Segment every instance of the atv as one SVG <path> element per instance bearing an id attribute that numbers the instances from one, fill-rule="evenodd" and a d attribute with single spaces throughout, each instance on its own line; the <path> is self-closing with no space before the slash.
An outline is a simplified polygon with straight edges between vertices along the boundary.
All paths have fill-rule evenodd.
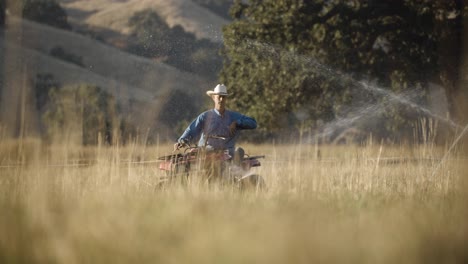
<path id="1" fill-rule="evenodd" d="M 222 151 L 216 150 L 210 150 L 206 145 L 202 147 L 198 146 L 193 146 L 185 142 L 180 148 L 176 149 L 177 153 L 157 158 L 160 160 L 159 169 L 166 172 L 165 176 L 160 178 L 160 186 L 175 183 L 187 184 L 190 180 L 190 175 L 200 175 L 205 183 L 210 183 L 231 184 L 236 187 L 243 190 L 249 188 L 264 189 L 266 186 L 264 179 L 259 175 L 254 173 L 250 168 L 262 166 L 259 159 L 266 157 L 264 155 L 252 156 L 245 154 L 243 149 L 239 148 L 240 157 L 233 158 L 226 149 Z M 214 138 L 226 140 L 224 136 L 209 136 L 206 138 Z"/>

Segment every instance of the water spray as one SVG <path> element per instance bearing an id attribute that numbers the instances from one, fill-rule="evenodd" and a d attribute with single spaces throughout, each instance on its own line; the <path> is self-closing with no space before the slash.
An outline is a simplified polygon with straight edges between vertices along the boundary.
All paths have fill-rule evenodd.
<path id="1" fill-rule="evenodd" d="M 337 130 L 342 128 L 351 127 L 355 123 L 365 118 L 371 118 L 382 112 L 390 106 L 393 101 L 397 100 L 394 98 L 390 98 L 390 101 L 385 103 L 370 105 L 359 108 L 355 110 L 350 110 L 350 117 L 344 118 L 340 118 L 326 125 L 322 132 L 316 135 L 315 134 L 315 138 L 323 138 L 331 135 Z M 404 96 L 412 96 L 409 92 Z"/>
<path id="2" fill-rule="evenodd" d="M 448 118 L 438 115 L 426 108 L 412 101 L 407 99 L 407 97 L 414 97 L 414 95 L 406 94 L 397 94 L 389 90 L 378 87 L 367 82 L 355 80 L 352 76 L 335 70 L 322 64 L 313 58 L 303 56 L 299 56 L 292 51 L 285 51 L 286 60 L 296 61 L 312 67 L 324 76 L 336 76 L 344 82 L 348 82 L 356 88 L 365 90 L 372 93 L 389 99 L 387 103 L 361 107 L 352 112 L 351 116 L 346 118 L 338 119 L 331 123 L 325 125 L 321 133 L 315 135 L 314 143 L 319 138 L 327 137 L 333 134 L 336 130 L 351 126 L 358 121 L 367 118 L 374 116 L 389 107 L 391 104 L 396 103 L 410 107 L 446 124 L 455 131 L 464 128 L 435 168 L 432 173 L 433 177 L 458 143 L 468 130 L 468 125 L 463 127 Z M 252 48 L 263 52 L 270 56 L 279 57 L 277 50 L 274 46 L 250 40 L 247 44 L 252 46 Z M 418 91 L 411 91 L 414 93 Z"/>
<path id="3" fill-rule="evenodd" d="M 447 151 L 442 158 L 432 173 L 432 177 L 434 177 L 436 173 L 439 169 L 440 168 L 442 163 L 446 160 L 448 156 L 456 145 L 457 145 L 460 140 L 468 130 L 468 125 L 466 125 L 460 134 L 455 140 Z"/>
<path id="4" fill-rule="evenodd" d="M 390 97 L 392 99 L 396 102 L 409 106 L 414 109 L 416 109 L 424 113 L 425 114 L 450 125 L 452 128 L 457 129 L 461 129 L 462 127 L 451 120 L 433 113 L 430 110 L 411 101 L 406 99 L 400 95 L 393 93 L 388 90 L 383 89 L 379 87 L 371 86 L 370 84 L 360 81 L 362 82 L 358 82 L 362 88 L 372 92 L 376 92 L 386 97 Z"/>
<path id="5" fill-rule="evenodd" d="M 317 69 L 319 73 L 325 76 L 336 76 L 343 81 L 348 82 L 355 86 L 355 88 L 361 88 L 374 94 L 377 94 L 385 98 L 389 98 L 391 102 L 398 103 L 415 109 L 431 117 L 447 124 L 454 130 L 461 129 L 462 127 L 449 119 L 436 114 L 424 107 L 404 98 L 405 94 L 397 94 L 389 90 L 378 87 L 366 82 L 355 80 L 352 76 L 333 69 L 317 61 L 316 59 L 296 54 L 292 51 L 285 51 L 286 59 L 299 62 Z M 263 52 L 270 56 L 278 57 L 277 49 L 282 47 L 276 47 L 272 45 L 256 41 L 248 40 L 247 45 Z M 362 118 L 362 117 L 358 115 L 350 118 L 336 121 L 333 126 L 338 127 L 336 128 L 347 126 L 344 124 L 351 124 Z M 330 134 L 334 131 L 328 131 L 331 129 L 324 129 L 327 130 L 323 135 Z M 385 105 L 380 110 L 385 109 L 389 105 Z M 372 106 L 369 108 L 376 108 Z M 362 109 L 366 110 L 366 107 Z"/>

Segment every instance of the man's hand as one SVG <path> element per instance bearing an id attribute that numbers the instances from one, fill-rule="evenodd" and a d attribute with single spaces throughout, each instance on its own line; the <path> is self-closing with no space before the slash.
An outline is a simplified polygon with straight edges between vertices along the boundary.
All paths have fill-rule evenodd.
<path id="1" fill-rule="evenodd" d="M 173 152 L 177 151 L 180 147 L 181 144 L 178 142 L 176 143 L 175 143 L 173 148 Z"/>
<path id="2" fill-rule="evenodd" d="M 182 143 L 178 142 L 174 144 L 174 147 L 173 152 L 177 151 L 179 149 L 185 145 L 185 143 Z"/>
<path id="3" fill-rule="evenodd" d="M 237 122 L 235 121 L 231 123 L 229 127 L 230 132 L 230 136 L 232 136 L 236 133 L 237 129 Z"/>
<path id="4" fill-rule="evenodd" d="M 185 139 L 180 139 L 179 142 L 178 142 L 174 144 L 174 148 L 173 150 L 174 152 L 179 149 L 185 146 L 189 146 L 189 140 Z"/>

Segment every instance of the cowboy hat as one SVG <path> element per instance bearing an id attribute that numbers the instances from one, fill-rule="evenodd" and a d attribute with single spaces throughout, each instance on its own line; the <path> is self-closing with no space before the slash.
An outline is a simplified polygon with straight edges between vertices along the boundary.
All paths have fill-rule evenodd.
<path id="1" fill-rule="evenodd" d="M 215 95 L 219 95 L 228 96 L 229 94 L 227 92 L 227 87 L 223 84 L 218 84 L 214 89 L 213 91 L 210 90 L 206 92 L 208 96 Z"/>

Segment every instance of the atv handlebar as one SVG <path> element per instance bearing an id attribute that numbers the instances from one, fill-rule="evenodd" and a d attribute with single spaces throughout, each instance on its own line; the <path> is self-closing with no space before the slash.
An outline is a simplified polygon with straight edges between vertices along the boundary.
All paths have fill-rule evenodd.
<path id="1" fill-rule="evenodd" d="M 191 146 L 188 140 L 182 140 L 182 142 L 178 142 L 174 144 L 174 148 L 173 152 L 174 152 L 182 148 L 186 148 L 187 149 L 197 147 L 195 146 Z M 208 139 L 217 139 L 226 140 L 227 138 L 226 136 L 218 135 L 208 135 L 206 138 L 205 142 L 204 147 L 206 147 L 208 142 Z"/>
<path id="2" fill-rule="evenodd" d="M 196 146 L 192 146 L 188 143 L 184 142 L 178 142 L 174 144 L 174 147 L 173 152 L 174 152 L 182 148 L 186 148 L 185 149 L 184 153 L 185 151 L 186 153 L 187 149 L 196 148 Z"/>
<path id="3" fill-rule="evenodd" d="M 208 138 L 207 139 L 211 138 L 218 139 L 226 140 L 227 138 L 227 137 L 219 135 L 210 135 L 206 137 Z"/>

